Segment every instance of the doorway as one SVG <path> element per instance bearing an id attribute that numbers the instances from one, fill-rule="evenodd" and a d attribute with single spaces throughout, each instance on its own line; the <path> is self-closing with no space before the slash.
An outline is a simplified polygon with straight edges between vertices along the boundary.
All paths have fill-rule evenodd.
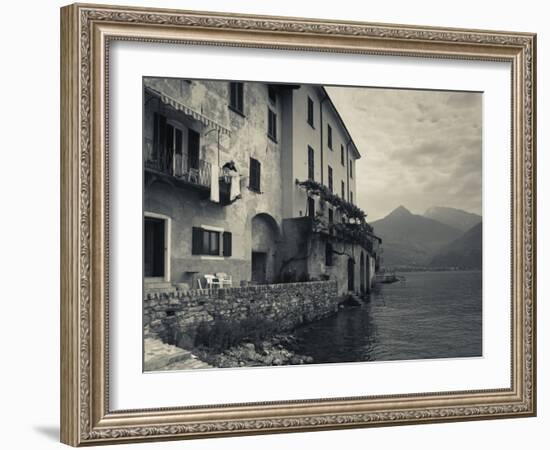
<path id="1" fill-rule="evenodd" d="M 258 284 L 265 284 L 266 282 L 267 257 L 267 253 L 263 252 L 252 252 L 252 272 L 251 274 L 252 282 Z"/>
<path id="2" fill-rule="evenodd" d="M 151 217 L 144 217 L 144 276 L 147 278 L 164 278 L 166 273 L 165 260 L 166 243 L 165 228 L 165 220 Z"/>
<path id="3" fill-rule="evenodd" d="M 353 259 L 349 257 L 347 264 L 348 287 L 348 291 L 354 291 L 355 289 L 354 274 L 354 267 L 355 263 Z"/>

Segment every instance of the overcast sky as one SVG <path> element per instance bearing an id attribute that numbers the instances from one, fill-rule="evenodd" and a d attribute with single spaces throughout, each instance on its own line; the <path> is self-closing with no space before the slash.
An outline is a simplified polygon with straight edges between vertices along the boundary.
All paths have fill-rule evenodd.
<path id="1" fill-rule="evenodd" d="M 403 205 L 413 212 L 421 214 L 431 206 L 450 206 L 481 215 L 482 139 L 482 94 L 472 93 L 386 89 L 327 87 L 328 92 L 346 124 L 362 156 L 357 163 L 357 201 L 359 206 L 367 212 L 370 221 L 382 218 L 398 206 Z"/>

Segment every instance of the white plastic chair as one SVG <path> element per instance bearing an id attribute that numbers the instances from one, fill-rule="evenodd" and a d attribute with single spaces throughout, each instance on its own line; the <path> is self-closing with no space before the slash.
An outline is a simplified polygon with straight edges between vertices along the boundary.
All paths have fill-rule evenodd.
<path id="1" fill-rule="evenodd" d="M 214 275 L 209 274 L 205 274 L 204 277 L 206 281 L 207 287 L 207 289 L 211 289 L 215 287 L 215 286 L 222 287 L 223 285 L 221 281 Z"/>
<path id="2" fill-rule="evenodd" d="M 217 273 L 215 274 L 220 283 L 221 287 L 225 286 L 223 285 L 232 286 L 232 276 L 230 276 L 225 273 Z"/>

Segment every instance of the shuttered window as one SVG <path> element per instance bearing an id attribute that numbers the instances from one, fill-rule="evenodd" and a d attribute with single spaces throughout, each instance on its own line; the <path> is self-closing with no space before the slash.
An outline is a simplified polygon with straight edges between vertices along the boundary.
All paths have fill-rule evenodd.
<path id="1" fill-rule="evenodd" d="M 333 150 L 333 143 L 332 128 L 328 123 L 327 125 L 327 137 L 328 145 L 329 149 Z"/>
<path id="2" fill-rule="evenodd" d="M 315 164 L 314 159 L 315 161 L 314 149 L 310 146 L 308 146 L 308 179 L 313 181 L 314 179 L 315 168 L 314 166 Z"/>
<path id="3" fill-rule="evenodd" d="M 244 115 L 244 86 L 242 82 L 230 82 L 230 95 L 229 104 L 230 108 L 239 113 Z"/>
<path id="4" fill-rule="evenodd" d="M 344 145 L 341 145 L 341 165 L 344 166 L 345 166 L 345 156 Z"/>
<path id="5" fill-rule="evenodd" d="M 261 163 L 257 160 L 253 158 L 250 158 L 250 162 L 249 187 L 252 190 L 256 192 L 261 192 Z"/>
<path id="6" fill-rule="evenodd" d="M 312 99 L 308 97 L 307 102 L 307 121 L 310 126 L 314 127 L 314 103 Z"/>
<path id="7" fill-rule="evenodd" d="M 159 160 L 160 156 L 165 153 L 166 143 L 166 135 L 167 121 L 166 117 L 158 113 L 154 113 L 154 136 L 153 140 L 154 144 L 154 153 L 152 159 L 155 160 Z"/>
<path id="8" fill-rule="evenodd" d="M 232 234 L 229 232 L 223 232 L 223 234 L 217 231 L 210 230 L 199 227 L 192 227 L 192 255 L 232 256 Z"/>
<path id="9" fill-rule="evenodd" d="M 276 90 L 274 86 L 270 85 L 268 85 L 268 97 L 271 103 L 275 104 L 276 102 Z"/>
<path id="10" fill-rule="evenodd" d="M 272 140 L 276 142 L 277 140 L 277 116 L 269 107 L 268 110 L 268 137 Z"/>
<path id="11" fill-rule="evenodd" d="M 333 192 L 333 170 L 331 166 L 328 166 L 328 186 L 331 193 Z"/>

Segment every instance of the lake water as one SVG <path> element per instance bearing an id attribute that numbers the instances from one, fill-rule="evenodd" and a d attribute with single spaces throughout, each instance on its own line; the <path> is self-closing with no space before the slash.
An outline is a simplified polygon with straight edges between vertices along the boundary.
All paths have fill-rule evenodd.
<path id="1" fill-rule="evenodd" d="M 446 272 L 421 272 L 399 273 L 405 277 L 406 281 L 383 285 L 370 295 L 370 301 L 359 307 L 347 308 L 332 317 L 301 327 L 294 333 L 299 340 L 296 352 L 313 357 L 315 363 L 421 359 L 482 356 L 482 279 L 480 271 L 450 271 Z"/>

